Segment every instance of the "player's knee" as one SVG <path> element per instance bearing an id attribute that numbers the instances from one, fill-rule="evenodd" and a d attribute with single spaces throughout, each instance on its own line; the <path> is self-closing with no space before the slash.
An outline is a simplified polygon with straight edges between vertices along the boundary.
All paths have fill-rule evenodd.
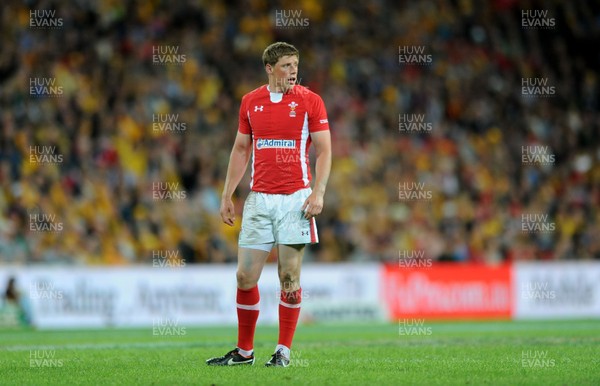
<path id="1" fill-rule="evenodd" d="M 285 292 L 295 291 L 300 288 L 299 281 L 299 275 L 294 272 L 286 271 L 282 271 L 280 274 L 280 279 L 281 289 Z"/>
<path id="2" fill-rule="evenodd" d="M 257 278 L 254 277 L 246 272 L 239 270 L 236 272 L 237 286 L 238 288 L 243 289 L 248 289 L 252 288 L 257 285 Z"/>

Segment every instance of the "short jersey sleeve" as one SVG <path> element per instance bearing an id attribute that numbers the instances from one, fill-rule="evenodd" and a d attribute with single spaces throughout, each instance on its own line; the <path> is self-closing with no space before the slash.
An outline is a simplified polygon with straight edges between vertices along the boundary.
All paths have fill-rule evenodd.
<path id="1" fill-rule="evenodd" d="M 310 110 L 308 116 L 308 124 L 309 132 L 316 132 L 325 130 L 329 130 L 329 127 L 327 115 L 324 103 L 321 97 L 316 94 L 311 94 Z"/>
<path id="2" fill-rule="evenodd" d="M 238 131 L 243 134 L 251 134 L 252 130 L 249 119 L 248 110 L 248 97 L 244 96 L 242 99 L 239 112 L 239 118 Z"/>

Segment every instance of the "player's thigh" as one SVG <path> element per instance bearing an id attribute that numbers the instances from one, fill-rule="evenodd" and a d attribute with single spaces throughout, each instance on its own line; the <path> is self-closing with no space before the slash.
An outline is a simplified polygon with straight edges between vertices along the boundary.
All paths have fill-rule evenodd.
<path id="1" fill-rule="evenodd" d="M 242 217 L 242 224 L 238 244 L 240 248 L 246 248 L 256 245 L 260 245 L 268 243 L 273 243 L 275 240 L 271 216 L 268 205 L 268 198 L 265 194 L 254 192 L 250 192 L 245 202 Z"/>
<path id="2" fill-rule="evenodd" d="M 280 244 L 278 247 L 278 270 L 280 281 L 284 290 L 289 291 L 294 291 L 298 289 L 300 285 L 299 282 L 300 280 L 301 266 L 305 248 L 305 244 L 291 244 L 293 245 Z"/>
<path id="3" fill-rule="evenodd" d="M 284 197 L 280 205 L 278 205 L 274 230 L 276 242 L 281 245 L 294 245 L 301 244 L 318 243 L 318 238 L 315 218 L 305 219 L 302 207 L 306 199 L 311 193 L 311 188 L 306 188 Z"/>

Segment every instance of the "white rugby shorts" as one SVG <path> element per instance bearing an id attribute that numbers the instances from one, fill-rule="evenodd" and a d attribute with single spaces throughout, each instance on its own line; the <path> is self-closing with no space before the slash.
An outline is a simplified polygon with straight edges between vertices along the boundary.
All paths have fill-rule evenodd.
<path id="1" fill-rule="evenodd" d="M 306 199 L 312 192 L 310 186 L 290 194 L 273 194 L 251 191 L 246 200 L 244 206 L 241 230 L 238 243 L 240 247 L 249 247 L 262 244 L 274 243 L 279 244 L 309 244 L 319 243 L 315 218 L 305 219 L 304 213 L 301 209 Z"/>

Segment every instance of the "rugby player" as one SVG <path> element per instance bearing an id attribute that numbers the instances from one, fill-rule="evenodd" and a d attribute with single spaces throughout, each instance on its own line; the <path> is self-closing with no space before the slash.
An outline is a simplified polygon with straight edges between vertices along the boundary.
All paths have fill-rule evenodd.
<path id="1" fill-rule="evenodd" d="M 259 311 L 260 296 L 257 284 L 268 255 L 275 245 L 278 250 L 278 273 L 281 287 L 279 307 L 279 336 L 275 351 L 265 366 L 286 367 L 290 362 L 290 353 L 300 311 L 302 294 L 300 283 L 301 264 L 305 247 L 308 243 L 319 243 L 315 218 L 321 212 L 332 159 L 330 134 L 326 110 L 321 97 L 307 88 L 298 84 L 299 52 L 292 44 L 277 41 L 265 49 L 262 58 L 269 83 L 246 94 L 242 99 L 239 114 L 239 126 L 229 161 L 220 210 L 223 222 L 233 227 L 235 218 L 232 196 L 245 172 L 251 157 L 251 191 L 245 201 L 238 244 L 237 293 L 238 338 L 236 347 L 223 356 L 207 360 L 207 365 L 241 365 L 254 363 L 254 334 Z M 316 163 L 314 184 L 311 189 L 312 178 L 309 163 L 309 146 L 315 146 Z"/>

